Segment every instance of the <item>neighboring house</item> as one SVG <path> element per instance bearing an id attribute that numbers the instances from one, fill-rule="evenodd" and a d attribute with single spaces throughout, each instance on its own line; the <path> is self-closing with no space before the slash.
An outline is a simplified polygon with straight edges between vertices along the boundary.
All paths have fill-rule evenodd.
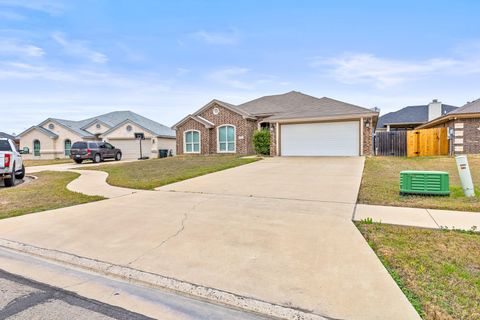
<path id="1" fill-rule="evenodd" d="M 377 124 L 376 131 L 401 131 L 414 129 L 414 128 L 457 109 L 457 107 L 444 104 L 435 99 L 427 105 L 409 106 L 394 112 L 391 112 L 380 117 Z"/>
<path id="2" fill-rule="evenodd" d="M 372 130 L 375 126 L 378 118 L 378 112 L 354 105 L 328 98 L 318 98 L 294 91 L 288 93 L 262 97 L 239 105 L 235 105 L 216 100 L 212 101 L 194 113 L 189 115 L 173 126 L 177 133 L 177 154 L 235 154 L 246 155 L 255 153 L 253 146 L 252 138 L 255 130 L 261 128 L 271 130 L 271 155 L 294 156 L 355 156 L 367 154 L 372 154 Z"/>
<path id="3" fill-rule="evenodd" d="M 13 140 L 17 145 L 18 146 L 19 144 L 19 140 L 15 136 L 2 132 L 0 132 L 0 138 L 5 138 Z"/>
<path id="4" fill-rule="evenodd" d="M 456 154 L 476 154 L 480 153 L 480 98 L 465 105 L 429 122 L 418 127 L 415 129 L 420 129 L 444 127 L 451 128 L 450 132 L 452 137 L 452 142 L 453 146 L 452 151 Z"/>
<path id="5" fill-rule="evenodd" d="M 116 147 L 122 150 L 123 158 L 138 158 L 140 154 L 139 147 L 139 142 L 135 140 L 134 133 L 144 133 L 146 139 L 142 141 L 142 155 L 150 157 L 157 157 L 159 149 L 175 150 L 175 132 L 168 127 L 130 111 L 116 111 L 95 117 L 77 121 L 49 118 L 37 125 L 29 128 L 17 136 L 20 140 L 20 148 L 28 147 L 30 151 L 29 155 L 24 155 L 25 158 L 51 159 L 69 157 L 71 145 L 77 141 L 101 140 L 107 141 Z"/>

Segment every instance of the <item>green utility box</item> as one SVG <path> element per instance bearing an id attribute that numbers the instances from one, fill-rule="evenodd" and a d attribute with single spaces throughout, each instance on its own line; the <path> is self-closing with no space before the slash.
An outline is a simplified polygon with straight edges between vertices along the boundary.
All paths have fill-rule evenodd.
<path id="1" fill-rule="evenodd" d="M 449 185 L 449 176 L 448 172 L 438 171 L 402 171 L 400 174 L 400 194 L 410 194 L 433 195 L 447 196 L 450 194 Z"/>

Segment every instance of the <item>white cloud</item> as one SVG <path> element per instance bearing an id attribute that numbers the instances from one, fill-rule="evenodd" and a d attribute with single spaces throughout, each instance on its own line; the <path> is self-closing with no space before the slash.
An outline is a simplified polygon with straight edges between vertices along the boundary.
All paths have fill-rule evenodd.
<path id="1" fill-rule="evenodd" d="M 53 0 L 0 0 L 0 6 L 13 7 L 21 8 L 31 10 L 43 12 L 54 15 L 63 12 L 65 6 L 61 2 Z"/>
<path id="2" fill-rule="evenodd" d="M 96 51 L 89 48 L 88 42 L 79 40 L 71 40 L 67 39 L 63 33 L 57 32 L 52 34 L 52 38 L 59 44 L 64 48 L 65 52 L 73 56 L 86 59 L 92 62 L 100 64 L 106 63 L 108 61 L 108 57 L 104 54 L 100 52 Z"/>
<path id="3" fill-rule="evenodd" d="M 215 81 L 234 88 L 241 89 L 252 89 L 253 87 L 252 83 L 241 78 L 249 73 L 249 69 L 245 68 L 235 67 L 230 68 L 226 68 L 214 71 L 208 75 L 208 78 Z"/>
<path id="4" fill-rule="evenodd" d="M 43 49 L 39 47 L 29 44 L 22 43 L 16 40 L 7 39 L 0 40 L 0 55 L 17 55 L 33 57 L 42 57 L 45 53 Z"/>
<path id="5" fill-rule="evenodd" d="M 200 30 L 192 34 L 193 37 L 208 44 L 219 45 L 233 45 L 238 44 L 240 40 L 240 36 L 238 31 L 234 30 L 229 32 L 215 32 Z"/>
<path id="6" fill-rule="evenodd" d="M 341 57 L 324 59 L 325 58 L 317 58 L 312 64 L 313 67 L 317 67 L 326 66 L 330 68 L 330 72 L 338 81 L 349 84 L 366 83 L 370 83 L 381 88 L 396 85 L 420 77 L 450 70 L 461 65 L 460 61 L 453 59 L 447 59 L 439 58 L 420 61 L 397 60 L 377 57 L 371 54 L 363 54 L 357 54 L 345 55 Z"/>
<path id="7" fill-rule="evenodd" d="M 25 16 L 19 14 L 15 12 L 8 10 L 0 10 L 0 19 L 11 20 L 19 21 L 21 20 L 25 20 Z"/>
<path id="8" fill-rule="evenodd" d="M 176 75 L 180 77 L 185 75 L 191 72 L 190 71 L 190 70 L 186 68 L 184 68 L 178 67 L 176 71 Z"/>

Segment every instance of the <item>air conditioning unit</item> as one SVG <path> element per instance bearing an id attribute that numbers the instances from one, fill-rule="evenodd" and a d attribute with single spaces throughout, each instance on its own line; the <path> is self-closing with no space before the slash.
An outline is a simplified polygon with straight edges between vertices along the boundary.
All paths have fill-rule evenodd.
<path id="1" fill-rule="evenodd" d="M 400 194 L 403 195 L 409 194 L 426 195 L 433 195 L 446 196 L 450 195 L 449 184 L 449 173 L 441 171 L 402 171 L 400 174 Z"/>

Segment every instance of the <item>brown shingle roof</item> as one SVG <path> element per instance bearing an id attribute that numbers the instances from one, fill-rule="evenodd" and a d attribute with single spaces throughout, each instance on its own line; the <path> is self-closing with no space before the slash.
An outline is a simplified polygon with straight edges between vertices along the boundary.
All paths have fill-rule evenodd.
<path id="1" fill-rule="evenodd" d="M 283 94 L 262 97 L 237 106 L 240 109 L 242 109 L 251 114 L 256 115 L 269 115 L 269 120 L 278 119 L 311 118 L 324 117 L 329 117 L 343 115 L 351 115 L 358 114 L 373 113 L 372 110 L 326 97 L 318 98 L 295 91 L 293 91 Z"/>

